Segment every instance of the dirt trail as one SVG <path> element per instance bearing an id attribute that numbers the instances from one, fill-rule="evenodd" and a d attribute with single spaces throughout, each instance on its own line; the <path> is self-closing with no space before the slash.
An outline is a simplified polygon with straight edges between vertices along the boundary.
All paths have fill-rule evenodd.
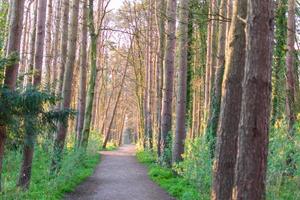
<path id="1" fill-rule="evenodd" d="M 65 199 L 68 200 L 176 200 L 171 197 L 164 191 L 149 179 L 147 175 L 147 169 L 136 161 L 135 154 L 135 146 L 131 145 L 127 145 L 120 148 L 116 151 L 101 152 L 101 163 L 97 167 L 93 175 L 86 180 L 85 182 L 78 186 L 74 192 L 66 195 Z"/>

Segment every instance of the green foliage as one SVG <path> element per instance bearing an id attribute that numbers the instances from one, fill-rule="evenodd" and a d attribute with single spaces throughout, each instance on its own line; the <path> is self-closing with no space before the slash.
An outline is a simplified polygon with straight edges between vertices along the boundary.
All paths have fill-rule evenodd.
<path id="1" fill-rule="evenodd" d="M 160 157 L 159 156 L 158 160 L 161 166 L 168 167 L 172 166 L 171 165 L 172 157 L 172 149 L 173 133 L 170 131 L 167 135 L 167 137 L 165 143 L 165 147 L 164 147 Z"/>
<path id="2" fill-rule="evenodd" d="M 76 186 L 92 174 L 96 165 L 100 162 L 98 151 L 101 144 L 99 138 L 91 137 L 91 141 L 86 152 L 78 151 L 74 151 L 73 147 L 67 148 L 64 153 L 64 158 L 61 170 L 57 176 L 53 177 L 49 176 L 49 169 L 51 158 L 51 153 L 44 150 L 41 145 L 36 148 L 32 171 L 32 179 L 30 189 L 26 192 L 21 191 L 15 187 L 21 161 L 22 157 L 20 151 L 10 151 L 6 154 L 6 158 L 4 164 L 4 172 L 3 176 L 4 180 L 4 191 L 0 195 L 0 199 L 13 200 L 35 200 L 33 199 L 42 200 L 50 200 L 61 199 L 65 193 L 73 191 Z"/>
<path id="3" fill-rule="evenodd" d="M 0 4 L 0 55 L 3 55 L 3 53 L 5 41 L 7 34 L 7 22 L 8 16 L 7 18 L 9 5 L 8 1 L 1 1 Z"/>
<path id="4" fill-rule="evenodd" d="M 172 169 L 164 167 L 162 167 L 156 163 L 156 157 L 154 153 L 149 151 L 139 151 L 136 156 L 137 156 L 138 161 L 144 164 L 149 168 L 149 172 L 148 174 L 151 179 L 164 189 L 171 195 L 175 197 L 180 200 L 199 200 L 200 198 L 199 194 L 195 187 L 187 181 L 184 177 L 180 176 L 177 175 Z"/>
<path id="5" fill-rule="evenodd" d="M 267 199 L 289 200 L 293 200 L 300 199 L 299 185 L 300 181 L 300 135 L 298 134 L 300 131 L 300 123 L 298 122 L 295 127 L 297 133 L 294 138 L 289 138 L 287 131 L 287 125 L 284 120 L 280 120 L 275 122 L 275 126 L 271 128 L 270 136 L 269 149 L 268 165 L 267 186 Z M 287 159 L 291 152 L 293 152 L 293 157 L 292 158 L 295 164 L 295 166 L 287 164 Z M 293 173 L 293 176 L 288 175 Z"/>

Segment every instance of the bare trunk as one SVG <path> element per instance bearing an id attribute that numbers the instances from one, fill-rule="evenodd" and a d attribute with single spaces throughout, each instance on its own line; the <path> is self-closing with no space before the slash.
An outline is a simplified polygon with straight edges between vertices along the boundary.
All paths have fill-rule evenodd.
<path id="1" fill-rule="evenodd" d="M 219 21 L 219 34 L 218 43 L 217 58 L 217 62 L 215 68 L 215 73 L 214 78 L 214 82 L 211 93 L 212 93 L 210 107 L 209 116 L 206 133 L 208 138 L 211 153 L 212 157 L 214 156 L 215 146 L 215 142 L 216 134 L 218 126 L 220 110 L 221 97 L 222 89 L 222 84 L 224 72 L 225 62 L 225 53 L 226 35 L 226 31 L 227 23 L 222 19 L 227 13 L 227 0 L 222 0 L 220 4 Z"/>
<path id="2" fill-rule="evenodd" d="M 47 0 L 38 0 L 37 23 L 37 27 L 35 48 L 34 67 L 35 72 L 34 73 L 33 82 L 32 82 L 35 87 L 39 87 L 41 84 L 41 78 L 43 58 L 44 45 L 45 33 L 45 22 L 47 7 Z M 25 129 L 25 141 L 23 149 L 23 153 L 22 164 L 19 177 L 18 184 L 16 184 L 24 189 L 28 189 L 30 184 L 32 164 L 34 151 L 35 136 L 37 133 L 33 131 L 29 131 Z M 29 119 L 25 119 L 25 121 L 27 120 Z"/>
<path id="3" fill-rule="evenodd" d="M 82 36 L 81 40 L 82 40 L 81 49 L 81 53 L 80 74 L 80 84 L 79 88 L 78 105 L 78 109 L 77 130 L 77 140 L 78 144 L 80 143 L 81 139 L 81 134 L 83 127 L 86 102 L 86 92 L 87 72 L 87 64 L 88 66 L 87 59 L 87 18 L 87 0 L 84 0 L 83 5 L 82 27 Z"/>
<path id="4" fill-rule="evenodd" d="M 44 50 L 45 29 L 46 16 L 47 6 L 47 0 L 38 0 L 38 4 L 37 21 L 37 27 L 36 38 L 35 49 L 34 68 L 34 73 L 33 82 L 32 82 L 34 86 L 39 86 L 41 83 L 41 77 L 43 60 Z"/>
<path id="5" fill-rule="evenodd" d="M 70 108 L 72 88 L 73 78 L 73 74 L 75 61 L 76 51 L 77 36 L 78 26 L 78 18 L 79 4 L 79 0 L 72 0 L 72 8 L 70 25 L 69 30 L 68 49 L 68 53 L 65 71 L 63 82 L 63 90 L 62 95 L 63 101 L 60 108 L 62 109 L 68 109 Z M 51 171 L 55 173 L 59 170 L 60 166 L 59 166 L 61 161 L 67 132 L 67 128 L 68 124 L 64 124 L 59 121 L 57 134 L 54 143 L 54 154 L 52 160 L 52 167 Z"/>
<path id="6" fill-rule="evenodd" d="M 296 30 L 295 17 L 296 7 L 295 0 L 289 0 L 288 3 L 288 19 L 287 26 L 288 24 L 287 39 L 287 49 L 288 49 L 286 57 L 286 78 L 287 96 L 286 101 L 287 99 L 287 107 L 288 129 L 289 139 L 290 139 L 292 143 L 293 141 L 295 133 L 296 111 L 297 112 L 295 100 L 296 95 L 295 94 L 296 82 L 295 77 L 296 79 L 294 67 L 295 68 L 295 37 Z M 293 157 L 294 152 L 289 152 L 287 159 L 287 165 L 293 169 L 297 168 Z M 289 175 L 291 175 L 295 172 L 289 172 L 288 171 Z"/>
<path id="7" fill-rule="evenodd" d="M 62 17 L 61 32 L 62 30 L 60 49 L 61 49 L 60 56 L 61 59 L 60 60 L 59 73 L 57 81 L 58 82 L 56 86 L 56 92 L 55 90 L 56 95 L 61 96 L 62 92 L 63 82 L 64 78 L 65 68 L 67 57 L 68 46 L 69 34 L 68 24 L 69 20 L 69 0 L 62 0 Z"/>
<path id="8" fill-rule="evenodd" d="M 172 163 L 176 163 L 183 160 L 182 155 L 184 152 L 184 143 L 186 135 L 186 121 L 187 87 L 187 82 L 188 48 L 189 41 L 188 34 L 189 12 L 189 0 L 180 0 L 180 16 L 179 20 L 180 20 L 179 28 L 180 42 L 179 46 L 180 50 L 179 54 L 178 81 L 177 92 L 176 119 L 176 127 L 175 136 L 173 144 L 172 159 Z"/>
<path id="9" fill-rule="evenodd" d="M 212 199 L 219 200 L 231 200 L 234 180 L 234 173 L 236 161 L 237 150 L 238 130 L 241 110 L 242 92 L 242 83 L 244 75 L 245 57 L 245 48 L 246 44 L 245 37 L 245 24 L 238 17 L 246 20 L 247 12 L 247 0 L 242 0 L 238 1 L 235 1 L 234 6 L 232 23 L 228 40 L 228 50 L 226 54 L 226 61 L 223 85 L 223 94 L 221 106 L 220 118 L 218 131 L 214 164 L 213 185 Z"/>
<path id="10" fill-rule="evenodd" d="M 24 2 L 24 0 L 11 0 L 10 11 L 10 20 L 9 24 L 7 49 L 6 56 L 8 56 L 12 54 L 12 53 L 16 53 L 18 57 L 20 53 L 20 48 L 23 25 Z M 14 89 L 16 85 L 18 68 L 19 68 L 19 63 L 17 62 L 11 66 L 7 66 L 5 70 L 5 75 L 4 84 L 11 89 Z"/>
<path id="11" fill-rule="evenodd" d="M 233 195 L 233 200 L 260 200 L 265 199 L 266 175 L 267 165 L 269 125 L 271 93 L 272 44 L 273 42 L 273 0 L 267 0 L 263 1 L 259 0 L 248 0 L 247 22 L 246 33 L 246 52 L 245 75 L 243 85 L 241 118 L 239 126 L 238 153 L 237 158 L 235 185 Z"/>
<path id="12" fill-rule="evenodd" d="M 176 43 L 176 12 L 177 4 L 176 0 L 168 0 L 167 13 L 168 24 L 167 35 L 166 51 L 164 63 L 165 68 L 164 73 L 164 85 L 162 103 L 161 136 L 161 153 L 163 154 L 167 145 L 167 137 L 171 134 L 172 126 L 172 106 L 173 90 L 174 68 L 175 49 Z M 170 160 L 166 160 L 167 164 L 171 162 Z"/>
<path id="13" fill-rule="evenodd" d="M 166 4 L 165 0 L 159 0 L 159 8 L 155 8 L 160 11 L 159 12 L 158 16 L 159 36 L 159 49 L 157 57 L 157 72 L 156 76 L 157 88 L 156 87 L 157 93 L 156 107 L 157 111 L 157 132 L 158 136 L 157 147 L 158 156 L 162 155 L 161 154 L 161 146 L 160 148 L 161 140 L 161 120 L 162 100 L 163 79 L 163 70 L 165 51 L 165 19 L 164 15 L 166 14 Z"/>

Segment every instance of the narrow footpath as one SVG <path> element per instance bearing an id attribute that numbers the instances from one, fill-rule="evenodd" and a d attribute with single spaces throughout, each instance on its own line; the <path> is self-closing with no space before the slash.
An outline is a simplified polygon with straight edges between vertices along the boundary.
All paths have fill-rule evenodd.
<path id="1" fill-rule="evenodd" d="M 122 147 L 121 147 L 116 151 L 105 151 L 101 152 L 101 163 L 97 167 L 93 175 L 75 189 L 77 190 L 65 196 L 65 200 L 176 200 L 171 197 L 163 190 L 147 177 L 147 168 L 138 163 L 135 157 L 135 146 L 131 145 L 127 145 Z"/>

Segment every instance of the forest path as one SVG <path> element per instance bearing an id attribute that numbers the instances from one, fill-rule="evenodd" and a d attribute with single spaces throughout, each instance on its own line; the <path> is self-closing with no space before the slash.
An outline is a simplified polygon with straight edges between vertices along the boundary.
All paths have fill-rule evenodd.
<path id="1" fill-rule="evenodd" d="M 101 163 L 97 167 L 93 175 L 80 185 L 76 189 L 73 193 L 67 194 L 65 198 L 67 200 L 175 200 L 148 178 L 147 171 L 145 167 L 138 163 L 135 157 L 135 145 L 127 145 L 121 147 L 116 151 L 105 151 L 101 152 Z"/>

